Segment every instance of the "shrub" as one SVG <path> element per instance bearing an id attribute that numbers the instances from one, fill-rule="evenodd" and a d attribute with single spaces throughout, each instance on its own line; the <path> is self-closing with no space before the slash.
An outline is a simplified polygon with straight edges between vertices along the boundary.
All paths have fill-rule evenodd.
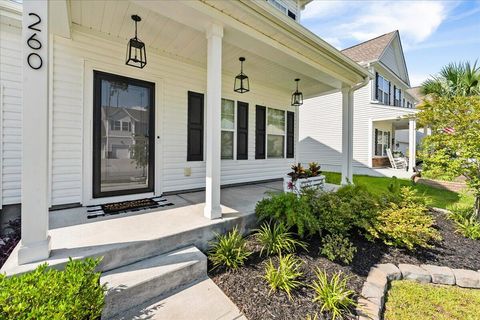
<path id="1" fill-rule="evenodd" d="M 340 235 L 333 234 L 325 236 L 322 240 L 322 245 L 321 254 L 325 255 L 329 260 L 334 261 L 339 260 L 346 264 L 350 264 L 357 250 L 356 248 L 347 237 Z"/>
<path id="2" fill-rule="evenodd" d="M 270 293 L 275 292 L 279 289 L 285 291 L 291 300 L 291 291 L 299 287 L 302 283 L 298 279 L 302 274 L 300 268 L 303 262 L 298 258 L 291 254 L 283 256 L 279 254 L 278 263 L 278 268 L 276 268 L 271 258 L 266 265 L 265 277 L 270 287 Z"/>
<path id="3" fill-rule="evenodd" d="M 347 288 L 348 278 L 343 276 L 341 271 L 337 272 L 329 279 L 326 273 L 318 268 L 315 270 L 316 280 L 313 281 L 312 287 L 315 292 L 315 296 L 312 302 L 318 302 L 321 306 L 321 312 L 326 311 L 330 313 L 333 319 L 342 318 L 347 315 L 351 314 L 351 310 L 356 304 L 353 298 L 354 291 Z"/>
<path id="4" fill-rule="evenodd" d="M 475 209 L 469 206 L 457 207 L 459 206 L 452 208 L 452 212 L 449 214 L 449 218 L 454 221 L 456 227 L 456 231 L 460 233 L 464 236 L 471 239 L 476 240 L 480 239 L 480 224 L 475 213 Z"/>
<path id="5" fill-rule="evenodd" d="M 270 224 L 265 222 L 256 232 L 255 236 L 261 247 L 260 256 L 265 251 L 267 255 L 276 254 L 286 253 L 290 253 L 295 251 L 298 246 L 306 250 L 308 245 L 305 242 L 295 239 L 293 233 L 289 232 L 288 230 L 282 222 L 279 223 Z"/>
<path id="6" fill-rule="evenodd" d="M 245 261 L 252 253 L 246 248 L 246 241 L 239 232 L 237 227 L 224 235 L 215 234 L 217 240 L 210 243 L 209 258 L 213 262 L 214 269 L 220 266 L 226 266 L 227 268 L 236 269 L 244 265 Z"/>
<path id="7" fill-rule="evenodd" d="M 270 194 L 270 197 L 264 199 L 257 203 L 256 208 L 256 213 L 259 221 L 274 221 L 283 223 L 286 227 L 290 228 L 295 227 L 299 236 L 303 238 L 306 234 L 311 235 L 319 231 L 319 225 L 317 217 L 313 214 L 306 196 L 298 196 L 293 193 L 279 193 L 277 194 Z"/>
<path id="8" fill-rule="evenodd" d="M 383 240 L 384 244 L 402 247 L 412 250 L 417 246 L 427 248 L 431 247 L 430 242 L 441 239 L 439 232 L 433 227 L 435 220 L 429 213 L 424 201 L 411 188 L 403 187 L 397 199 L 398 203 L 388 203 L 385 208 L 379 212 L 377 217 L 372 222 L 372 226 L 368 229 L 370 238 L 377 238 Z"/>
<path id="9" fill-rule="evenodd" d="M 86 259 L 82 260 L 70 260 L 63 271 L 52 269 L 46 264 L 41 265 L 31 272 L 16 276 L 8 277 L 0 274 L 0 319 L 13 319 L 17 320 L 26 319 L 100 319 L 104 302 L 106 287 L 99 284 L 100 272 L 94 272 L 100 259 Z"/>

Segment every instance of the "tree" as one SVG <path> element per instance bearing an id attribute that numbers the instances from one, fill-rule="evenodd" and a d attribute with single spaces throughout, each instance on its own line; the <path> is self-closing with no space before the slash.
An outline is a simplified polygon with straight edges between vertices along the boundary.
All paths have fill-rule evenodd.
<path id="1" fill-rule="evenodd" d="M 433 76 L 432 78 L 425 81 L 422 85 L 422 93 L 434 97 L 432 98 L 441 97 L 468 96 L 480 95 L 480 66 L 477 67 L 477 61 L 472 65 L 468 62 L 462 63 L 451 63 L 443 67 L 438 75 Z"/>
<path id="2" fill-rule="evenodd" d="M 437 96 L 433 99 L 424 102 L 419 108 L 421 111 L 418 115 L 419 124 L 429 126 L 432 130 L 432 135 L 425 137 L 423 143 L 425 156 L 425 160 L 432 165 L 443 168 L 449 173 L 457 176 L 461 175 L 465 177 L 467 185 L 472 190 L 475 197 L 475 211 L 478 219 L 480 220 L 480 96 L 464 96 L 457 95 L 453 96 Z"/>

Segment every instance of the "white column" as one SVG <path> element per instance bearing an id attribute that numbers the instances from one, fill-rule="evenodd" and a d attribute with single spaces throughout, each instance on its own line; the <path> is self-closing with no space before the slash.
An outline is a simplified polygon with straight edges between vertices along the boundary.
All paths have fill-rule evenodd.
<path id="1" fill-rule="evenodd" d="M 413 172 L 413 170 L 416 164 L 416 120 L 414 119 L 409 119 L 409 159 L 408 170 L 409 172 Z"/>
<path id="2" fill-rule="evenodd" d="M 353 183 L 353 99 L 353 91 L 349 87 L 345 88 L 342 88 L 341 93 L 342 91 L 342 176 L 341 181 L 342 185 Z"/>
<path id="3" fill-rule="evenodd" d="M 45 259 L 49 257 L 50 247 L 50 239 L 48 232 L 48 120 L 48 1 L 24 1 L 23 6 L 22 39 L 23 83 L 22 158 L 22 190 L 21 227 L 22 238 L 18 256 L 18 263 L 22 264 Z"/>
<path id="4" fill-rule="evenodd" d="M 221 141 L 220 137 L 221 129 L 221 97 L 222 45 L 223 30 L 222 26 L 213 23 L 207 30 L 206 34 L 207 38 L 207 107 L 207 122 L 206 127 L 207 131 L 206 144 L 206 195 L 204 213 L 205 217 L 211 219 L 220 218 L 222 215 L 220 203 L 220 187 L 221 165 Z"/>

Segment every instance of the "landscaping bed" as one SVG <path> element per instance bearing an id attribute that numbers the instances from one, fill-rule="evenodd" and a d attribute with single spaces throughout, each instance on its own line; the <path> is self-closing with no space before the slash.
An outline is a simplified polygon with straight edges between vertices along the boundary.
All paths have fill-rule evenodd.
<path id="1" fill-rule="evenodd" d="M 5 262 L 8 258 L 10 254 L 20 240 L 21 236 L 20 237 L 21 228 L 20 219 L 10 221 L 4 226 L 0 226 L 1 230 L 0 231 L 0 269 Z"/>

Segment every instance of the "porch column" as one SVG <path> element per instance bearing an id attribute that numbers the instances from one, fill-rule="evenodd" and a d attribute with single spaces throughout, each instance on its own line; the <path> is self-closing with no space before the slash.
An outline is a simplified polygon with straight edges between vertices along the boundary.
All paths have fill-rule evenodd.
<path id="1" fill-rule="evenodd" d="M 221 96 L 222 48 L 223 27 L 215 23 L 208 27 L 206 34 L 207 38 L 207 108 L 207 122 L 206 129 L 207 133 L 206 142 L 206 195 L 204 213 L 205 217 L 211 219 L 220 218 L 222 215 L 220 203 L 220 187 L 221 165 L 221 141 L 220 137 L 221 129 Z"/>
<path id="2" fill-rule="evenodd" d="M 48 1 L 24 1 L 23 6 L 22 31 L 23 89 L 22 116 L 22 189 L 21 228 L 22 237 L 18 255 L 18 263 L 23 264 L 48 258 L 50 251 L 50 239 L 48 232 L 48 114 Z"/>
<path id="3" fill-rule="evenodd" d="M 412 119 L 409 119 L 409 158 L 408 171 L 412 173 L 416 165 L 416 121 L 413 117 Z"/>
<path id="4" fill-rule="evenodd" d="M 344 185 L 349 183 L 353 183 L 353 100 L 353 91 L 348 87 L 341 89 L 342 95 L 342 173 L 341 184 Z"/>

